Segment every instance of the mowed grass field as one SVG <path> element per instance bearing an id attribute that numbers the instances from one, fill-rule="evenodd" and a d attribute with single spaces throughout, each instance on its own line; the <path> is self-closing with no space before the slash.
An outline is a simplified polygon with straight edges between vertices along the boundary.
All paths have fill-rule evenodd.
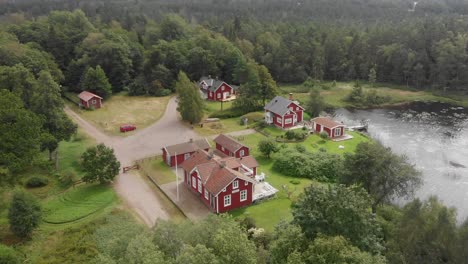
<path id="1" fill-rule="evenodd" d="M 163 116 L 170 98 L 170 96 L 162 97 L 129 96 L 125 94 L 116 94 L 109 99 L 104 101 L 102 108 L 94 110 L 82 110 L 75 106 L 72 108 L 76 111 L 84 118 L 98 127 L 107 134 L 125 136 L 129 135 L 136 132 L 120 133 L 119 128 L 122 124 L 131 124 L 137 127 L 137 131 L 146 127 L 157 121 Z"/>
<path id="2" fill-rule="evenodd" d="M 365 83 L 360 83 L 364 90 L 375 89 L 381 96 L 388 96 L 392 99 L 387 104 L 395 104 L 416 101 L 437 101 L 461 105 L 468 105 L 468 101 L 461 99 L 461 101 L 457 101 L 453 99 L 432 94 L 430 91 L 422 91 L 410 90 L 405 87 L 383 84 L 376 84 L 372 85 Z M 329 106 L 337 108 L 352 106 L 352 105 L 344 100 L 351 91 L 354 85 L 354 82 L 336 82 L 336 86 L 331 88 L 328 90 L 321 90 L 321 94 L 324 98 L 325 101 Z M 308 101 L 308 93 L 309 89 L 300 84 L 296 85 L 290 84 L 283 84 L 279 86 L 283 96 L 287 96 L 289 93 L 293 93 L 294 99 L 298 100 L 303 104 Z M 331 82 L 324 82 L 324 84 L 331 86 Z"/>
<path id="3" fill-rule="evenodd" d="M 42 202 L 43 214 L 43 222 L 50 224 L 67 224 L 75 222 L 91 216 L 108 207 L 112 206 L 112 204 L 118 200 L 111 186 L 94 184 L 85 184 L 73 188 L 60 195 L 56 196 L 51 199 L 47 199 Z"/>
<path id="4" fill-rule="evenodd" d="M 176 181 L 175 175 L 171 168 L 163 161 L 162 156 L 157 156 L 155 157 L 150 159 L 144 160 L 141 164 L 143 173 L 146 173 L 154 179 L 160 185 Z"/>
<path id="5" fill-rule="evenodd" d="M 237 218 L 252 217 L 255 221 L 257 226 L 265 229 L 269 231 L 273 231 L 276 225 L 282 221 L 288 221 L 292 219 L 291 208 L 292 202 L 297 199 L 306 187 L 312 185 L 321 185 L 322 183 L 311 179 L 292 177 L 279 173 L 273 169 L 273 160 L 265 157 L 258 151 L 257 144 L 261 141 L 268 138 L 259 133 L 256 133 L 239 138 L 240 142 L 250 147 L 252 155 L 256 158 L 259 163 L 258 173 L 265 173 L 266 177 L 266 181 L 279 190 L 275 198 L 244 208 L 231 211 L 230 214 Z M 299 143 L 286 143 L 291 147 L 298 144 L 305 146 L 308 151 L 313 152 L 317 151 L 321 148 L 325 148 L 330 153 L 342 154 L 348 152 L 354 152 L 356 147 L 361 142 L 371 140 L 359 133 L 353 132 L 346 132 L 355 137 L 350 140 L 338 142 L 334 142 L 330 140 L 323 141 L 318 135 L 311 135 L 303 142 Z M 274 128 L 270 129 L 271 134 L 279 135 L 285 131 Z M 345 146 L 344 150 L 339 148 L 340 145 Z"/>

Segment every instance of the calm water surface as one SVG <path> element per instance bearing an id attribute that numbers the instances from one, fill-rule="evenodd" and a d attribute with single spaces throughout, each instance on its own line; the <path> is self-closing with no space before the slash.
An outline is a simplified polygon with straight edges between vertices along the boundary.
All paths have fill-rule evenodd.
<path id="1" fill-rule="evenodd" d="M 387 109 L 361 110 L 352 110 L 340 109 L 336 111 L 336 119 L 342 121 L 347 125 L 358 125 L 364 121 L 368 122 L 370 135 L 392 149 L 396 153 L 407 155 L 410 159 L 423 174 L 424 184 L 416 193 L 416 197 L 425 198 L 431 195 L 437 195 L 446 205 L 456 207 L 458 211 L 459 222 L 468 217 L 468 109 L 437 103 L 421 103 L 417 102 L 407 106 Z"/>

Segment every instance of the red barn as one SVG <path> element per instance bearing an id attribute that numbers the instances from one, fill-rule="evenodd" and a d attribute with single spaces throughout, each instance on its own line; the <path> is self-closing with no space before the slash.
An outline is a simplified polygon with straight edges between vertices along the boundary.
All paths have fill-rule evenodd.
<path id="1" fill-rule="evenodd" d="M 272 100 L 264 107 L 265 111 L 265 122 L 268 124 L 273 124 L 284 129 L 293 127 L 303 121 L 303 116 L 304 108 L 300 106 L 299 102 L 293 101 L 291 93 L 289 99 L 279 96 L 277 96 Z"/>
<path id="2" fill-rule="evenodd" d="M 189 142 L 187 142 L 175 145 L 165 147 L 162 149 L 163 153 L 162 157 L 165 162 L 168 166 L 173 167 L 177 164 L 179 165 L 183 163 L 185 160 L 189 159 L 192 154 L 197 150 L 202 149 L 208 151 L 211 147 L 207 139 L 196 140 L 195 141 L 191 139 Z"/>
<path id="3" fill-rule="evenodd" d="M 220 80 L 202 77 L 200 83 L 200 88 L 205 98 L 212 101 L 227 101 L 235 99 L 236 92 L 238 87 L 233 85 L 230 85 L 225 82 Z"/>
<path id="4" fill-rule="evenodd" d="M 325 132 L 329 135 L 327 136 L 332 139 L 342 137 L 344 136 L 344 131 L 345 125 L 341 123 L 339 123 L 327 117 L 318 117 L 311 120 L 312 124 L 312 128 L 314 132 L 318 133 Z"/>
<path id="5" fill-rule="evenodd" d="M 249 156 L 249 153 L 250 149 L 246 146 L 240 143 L 236 140 L 230 137 L 223 134 L 220 134 L 219 136 L 214 139 L 214 141 L 216 144 L 216 149 L 221 152 L 227 156 L 239 158 L 246 156 Z"/>
<path id="6" fill-rule="evenodd" d="M 103 98 L 97 95 L 87 91 L 82 91 L 78 96 L 80 100 L 80 106 L 88 109 L 91 108 L 97 109 L 102 107 L 102 100 Z"/>
<path id="7" fill-rule="evenodd" d="M 252 204 L 253 199 L 254 187 L 255 181 L 242 172 L 230 167 L 234 158 L 222 159 L 202 150 L 197 150 L 187 161 L 183 162 L 181 166 L 184 171 L 184 182 L 189 189 L 194 193 L 198 194 L 203 203 L 213 212 L 218 213 L 223 213 L 230 210 L 246 206 Z"/>

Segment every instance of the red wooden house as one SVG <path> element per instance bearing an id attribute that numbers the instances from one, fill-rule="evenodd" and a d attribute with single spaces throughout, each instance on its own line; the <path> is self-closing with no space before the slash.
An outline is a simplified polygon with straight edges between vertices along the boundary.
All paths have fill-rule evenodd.
<path id="1" fill-rule="evenodd" d="M 202 77 L 200 83 L 200 88 L 205 99 L 213 101 L 227 101 L 235 99 L 236 91 L 237 93 L 237 86 L 227 84 L 226 82 L 208 77 Z"/>
<path id="2" fill-rule="evenodd" d="M 220 152 L 227 156 L 239 158 L 246 156 L 249 156 L 249 153 L 250 149 L 246 146 L 240 143 L 236 140 L 230 137 L 223 134 L 220 134 L 219 136 L 214 139 L 214 141 L 216 144 L 216 149 Z"/>
<path id="3" fill-rule="evenodd" d="M 223 159 L 216 156 L 203 150 L 198 150 L 187 160 L 180 165 L 184 171 L 184 182 L 191 191 L 197 194 L 204 203 L 212 212 L 221 213 L 234 209 L 250 205 L 253 201 L 254 185 L 255 181 L 251 178 L 245 175 L 241 169 L 237 170 L 235 167 L 240 160 L 230 157 Z"/>
<path id="4" fill-rule="evenodd" d="M 80 104 L 79 106 L 89 109 L 89 108 L 93 108 L 96 109 L 101 108 L 102 104 L 102 100 L 103 98 L 97 95 L 87 91 L 82 91 L 78 96 L 80 100 Z"/>
<path id="5" fill-rule="evenodd" d="M 190 139 L 191 141 L 171 146 L 167 146 L 162 149 L 163 155 L 163 159 L 168 166 L 173 167 L 177 164 L 178 165 L 182 164 L 185 160 L 189 159 L 192 154 L 197 150 L 202 149 L 208 151 L 211 147 L 207 139 L 194 140 Z"/>
<path id="6" fill-rule="evenodd" d="M 312 128 L 314 132 L 318 133 L 325 132 L 329 135 L 327 136 L 332 139 L 342 137 L 344 136 L 344 131 L 345 125 L 341 123 L 339 123 L 327 117 L 318 117 L 311 120 L 312 124 Z"/>
<path id="7" fill-rule="evenodd" d="M 264 107 L 265 111 L 265 122 L 268 124 L 273 124 L 279 127 L 284 129 L 293 127 L 297 125 L 303 121 L 303 115 L 304 109 L 297 101 L 293 101 L 292 95 L 291 93 L 289 99 L 279 96 L 277 96 L 272 100 Z"/>

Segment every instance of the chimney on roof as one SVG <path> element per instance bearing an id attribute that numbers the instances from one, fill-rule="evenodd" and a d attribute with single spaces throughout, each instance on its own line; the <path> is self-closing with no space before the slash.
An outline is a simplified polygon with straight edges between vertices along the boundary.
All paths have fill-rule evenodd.
<path id="1" fill-rule="evenodd" d="M 209 160 L 213 159 L 214 155 L 213 150 L 209 150 L 208 155 L 208 160 Z"/>
<path id="2" fill-rule="evenodd" d="M 193 143 L 193 138 L 190 138 L 189 143 Z"/>
<path id="3" fill-rule="evenodd" d="M 226 161 L 225 160 L 221 160 L 220 163 L 220 167 L 222 168 L 226 167 Z"/>
<path id="4" fill-rule="evenodd" d="M 292 102 L 293 98 L 293 93 L 289 93 L 289 100 L 291 100 Z"/>

